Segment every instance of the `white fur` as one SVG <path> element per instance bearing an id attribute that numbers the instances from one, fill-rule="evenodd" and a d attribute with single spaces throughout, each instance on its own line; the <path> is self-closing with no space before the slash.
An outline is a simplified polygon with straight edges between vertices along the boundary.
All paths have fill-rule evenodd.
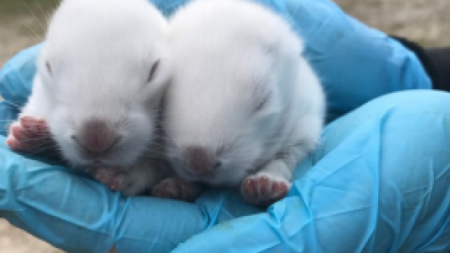
<path id="1" fill-rule="evenodd" d="M 170 71 L 166 38 L 167 34 L 167 22 L 159 11 L 145 0 L 63 0 L 50 22 L 44 46 L 38 61 L 38 71 L 36 75 L 31 96 L 20 116 L 31 116 L 45 119 L 53 136 L 66 159 L 74 165 L 88 165 L 92 162 L 81 157 L 76 150 L 76 143 L 71 138 L 82 124 L 93 117 L 99 117 L 108 121 L 122 137 L 117 149 L 101 161 L 107 165 L 130 165 L 145 152 L 149 144 L 154 141 L 157 111 Z M 152 65 L 158 58 L 161 62 L 153 80 L 147 81 Z M 51 65 L 51 74 L 47 69 L 46 64 Z"/>
<path id="2" fill-rule="evenodd" d="M 325 116 L 325 97 L 318 79 L 310 66 L 303 56 L 303 42 L 297 37 L 284 20 L 262 6 L 245 1 L 231 0 L 205 0 L 194 2 L 179 10 L 169 22 L 170 39 L 174 68 L 174 76 L 166 94 L 163 125 L 170 143 L 169 158 L 173 161 L 177 173 L 185 179 L 204 182 L 215 185 L 237 186 L 249 175 L 257 173 L 290 181 L 294 167 L 318 144 Z M 213 171 L 214 176 L 203 177 L 190 173 L 183 165 L 182 151 L 189 146 L 203 146 L 224 165 Z M 255 113 L 255 108 L 267 94 L 269 99 L 262 109 Z M 220 155 L 216 152 L 221 146 L 230 147 L 227 151 Z"/>

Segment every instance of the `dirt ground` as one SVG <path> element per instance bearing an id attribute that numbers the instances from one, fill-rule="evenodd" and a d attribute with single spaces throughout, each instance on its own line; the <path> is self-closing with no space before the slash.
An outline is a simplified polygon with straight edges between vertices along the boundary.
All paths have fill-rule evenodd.
<path id="1" fill-rule="evenodd" d="M 426 46 L 450 46 L 450 0 L 335 0 L 339 5 L 348 13 L 369 25 L 390 34 L 404 36 L 416 41 Z M 58 0 L 0 0 L 0 67 L 20 50 L 41 41 L 45 30 L 46 16 L 57 4 Z M 56 253 L 60 251 L 11 226 L 5 220 L 0 220 L 0 253 Z"/>

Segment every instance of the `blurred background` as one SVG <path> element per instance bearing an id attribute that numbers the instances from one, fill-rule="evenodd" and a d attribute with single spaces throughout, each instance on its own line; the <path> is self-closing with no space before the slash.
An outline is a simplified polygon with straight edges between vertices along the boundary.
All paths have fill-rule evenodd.
<path id="1" fill-rule="evenodd" d="M 346 12 L 368 25 L 383 31 L 391 35 L 403 36 L 429 47 L 450 46 L 450 0 L 335 0 Z M 42 41 L 48 17 L 57 6 L 60 0 L 0 0 L 0 67 L 20 50 Z M 11 226 L 4 220 L 0 219 L 0 253 L 56 253 L 60 251 L 22 231 Z"/>

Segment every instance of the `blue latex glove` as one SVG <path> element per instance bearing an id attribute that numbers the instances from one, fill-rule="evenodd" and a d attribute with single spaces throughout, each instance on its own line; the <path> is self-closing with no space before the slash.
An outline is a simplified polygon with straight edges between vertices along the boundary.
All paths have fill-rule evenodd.
<path id="1" fill-rule="evenodd" d="M 294 184 L 287 198 L 275 204 L 265 212 L 244 204 L 236 192 L 208 191 L 195 204 L 145 197 L 122 198 L 97 183 L 85 178 L 74 176 L 62 168 L 24 158 L 11 152 L 3 146 L 0 152 L 3 167 L 0 172 L 0 214 L 14 224 L 70 252 L 106 252 L 115 244 L 118 252 L 168 252 L 173 249 L 175 253 L 204 252 L 438 252 L 447 252 L 450 248 L 450 193 L 447 188 L 450 183 L 450 151 L 449 147 L 450 94 L 431 91 L 411 91 L 389 95 L 371 102 L 328 126 L 323 134 L 323 143 L 316 153 L 299 166 Z"/>
<path id="2" fill-rule="evenodd" d="M 244 217 L 225 222 L 195 236 L 177 248 L 173 253 L 205 252 L 377 252 L 449 252 L 450 246 L 450 166 L 450 94 L 433 91 L 409 91 L 388 95 L 373 101 L 329 125 L 323 135 L 323 142 L 315 154 L 298 168 L 296 181 L 287 198 L 271 206 L 267 212 Z"/>
<path id="3" fill-rule="evenodd" d="M 208 191 L 194 204 L 144 197 L 123 198 L 90 179 L 77 176 L 64 168 L 45 162 L 33 160 L 14 153 L 4 146 L 0 146 L 0 214 L 14 224 L 59 247 L 72 252 L 106 252 L 115 244 L 118 252 L 207 252 L 281 252 L 286 251 L 323 252 L 440 252 L 448 248 L 450 193 L 448 193 L 450 152 L 447 148 L 450 96 L 442 93 L 423 91 L 392 95 L 372 102 L 329 125 L 324 133 L 322 146 L 298 167 L 295 183 L 287 198 L 270 207 L 266 212 L 244 204 L 236 192 Z M 292 21 L 297 30 L 306 37 L 307 55 L 324 80 L 331 103 L 330 110 L 335 116 L 345 113 L 376 97 L 392 91 L 414 88 L 430 88 L 430 82 L 414 55 L 381 33 L 365 27 L 348 17 L 330 2 L 317 0 L 298 1 L 263 1 Z M 13 119 L 18 110 L 11 104 L 23 104 L 29 93 L 35 58 L 39 50 L 38 46 L 21 53 L 6 65 L 0 76 L 0 91 L 8 102 L 0 105 L 0 119 L 5 120 Z M 157 4 L 169 15 L 181 1 L 161 1 Z M 363 84 L 365 89 L 356 89 Z"/>

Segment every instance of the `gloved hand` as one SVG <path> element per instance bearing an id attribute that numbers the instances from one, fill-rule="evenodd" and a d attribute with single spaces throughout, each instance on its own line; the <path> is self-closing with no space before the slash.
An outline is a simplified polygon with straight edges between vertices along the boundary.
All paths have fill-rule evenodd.
<path id="1" fill-rule="evenodd" d="M 212 190 L 205 192 L 194 204 L 149 197 L 135 197 L 125 198 L 90 179 L 48 161 L 40 161 L 11 152 L 5 145 L 0 145 L 0 215 L 19 227 L 69 252 L 107 252 L 114 244 L 118 252 L 273 252 L 416 252 L 442 251 L 448 248 L 450 194 L 447 190 L 450 179 L 448 137 L 446 124 L 449 120 L 450 97 L 443 93 L 422 91 L 418 92 L 405 92 L 378 99 L 335 121 L 326 128 L 320 148 L 297 169 L 295 182 L 288 197 L 265 210 L 255 208 L 244 203 L 237 192 Z M 346 15 L 332 3 L 324 0 L 262 1 L 291 21 L 296 30 L 305 37 L 307 45 L 306 55 L 320 75 L 327 89 L 331 115 L 333 119 L 381 95 L 398 90 L 431 87 L 429 79 L 413 54 L 381 33 L 366 27 Z M 0 75 L 0 91 L 6 100 L 0 106 L 0 118 L 4 123 L 14 118 L 18 107 L 26 101 L 35 69 L 34 60 L 41 47 L 37 46 L 20 53 L 6 65 Z M 154 1 L 168 16 L 183 1 Z"/>

